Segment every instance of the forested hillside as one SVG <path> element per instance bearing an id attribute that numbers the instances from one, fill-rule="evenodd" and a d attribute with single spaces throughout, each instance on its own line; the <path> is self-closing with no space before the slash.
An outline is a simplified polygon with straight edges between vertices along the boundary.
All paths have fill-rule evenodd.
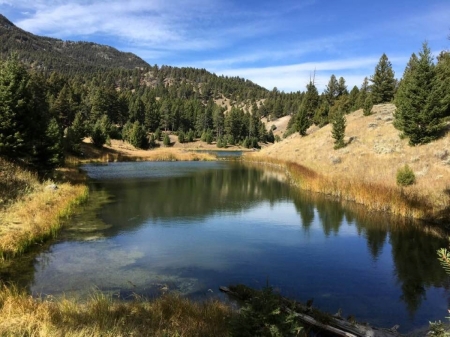
<path id="1" fill-rule="evenodd" d="M 0 14 L 0 53 L 3 58 L 8 57 L 12 52 L 17 53 L 19 59 L 37 69 L 39 69 L 48 74 L 53 71 L 57 71 L 72 75 L 79 73 L 91 73 L 97 70 L 102 70 L 119 68 L 130 69 L 137 67 L 148 67 L 147 63 L 132 53 L 127 53 L 121 52 L 114 48 L 104 45 L 87 42 L 81 42 L 65 41 L 52 38 L 36 36 L 17 27 L 5 17 Z"/>
<path id="2" fill-rule="evenodd" d="M 0 15 L 0 36 L 2 45 L 0 68 L 0 155 L 16 158 L 39 167 L 53 167 L 62 162 L 64 153 L 80 154 L 80 142 L 86 137 L 90 137 L 95 146 L 101 147 L 111 139 L 124 139 L 136 147 L 145 149 L 154 147 L 158 139 L 169 145 L 169 133 L 176 134 L 180 143 L 191 142 L 198 137 L 210 144 L 214 142 L 220 147 L 238 144 L 248 148 L 258 148 L 260 144 L 275 141 L 271 122 L 283 116 L 292 116 L 284 137 L 297 132 L 304 137 L 312 124 L 320 127 L 340 121 L 340 141 L 345 134 L 345 115 L 363 107 L 365 115 L 370 115 L 373 104 L 395 102 L 398 107 L 394 124 L 413 145 L 428 142 L 440 136 L 445 130 L 445 120 L 449 116 L 450 96 L 448 90 L 449 54 L 443 51 L 435 65 L 426 43 L 417 57 L 414 53 L 400 82 L 396 79 L 387 55 L 383 54 L 372 76 L 366 77 L 359 89 L 356 85 L 349 91 L 345 79 L 332 75 L 321 95 L 312 77 L 304 92 L 284 93 L 275 88 L 270 91 L 242 78 L 219 76 L 202 69 L 149 65 L 133 54 L 119 52 L 113 48 L 85 42 L 67 42 L 33 35 L 16 27 L 4 17 Z M 263 118 L 269 123 L 269 128 L 262 122 Z"/>

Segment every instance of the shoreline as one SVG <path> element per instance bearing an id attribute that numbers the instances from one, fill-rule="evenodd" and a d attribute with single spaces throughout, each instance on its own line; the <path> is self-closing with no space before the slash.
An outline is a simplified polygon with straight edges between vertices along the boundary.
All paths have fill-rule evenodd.
<path id="1" fill-rule="evenodd" d="M 328 175 L 319 173 L 314 170 L 300 164 L 271 157 L 264 157 L 259 153 L 242 156 L 243 162 L 275 166 L 283 170 L 291 184 L 302 190 L 318 193 L 331 197 L 342 202 L 353 202 L 357 204 L 362 205 L 369 211 L 381 212 L 406 219 L 418 220 L 449 226 L 448 220 L 450 216 L 450 200 L 447 200 L 448 205 L 433 204 L 431 200 L 427 199 L 425 195 L 421 195 L 417 190 L 377 183 L 371 183 L 361 180 L 351 180 L 341 176 Z"/>

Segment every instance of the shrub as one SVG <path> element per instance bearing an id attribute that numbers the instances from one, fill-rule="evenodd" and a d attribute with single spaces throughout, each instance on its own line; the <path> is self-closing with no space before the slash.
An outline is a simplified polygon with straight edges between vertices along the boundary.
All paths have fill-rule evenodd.
<path id="1" fill-rule="evenodd" d="M 415 183 L 415 175 L 411 168 L 406 164 L 404 167 L 398 169 L 396 179 L 398 185 L 401 186 L 407 186 L 411 185 Z"/>
<path id="2" fill-rule="evenodd" d="M 180 131 L 178 135 L 179 144 L 180 143 L 185 143 L 186 141 L 186 137 L 184 132 L 182 131 Z"/>
<path id="3" fill-rule="evenodd" d="M 207 131 L 205 137 L 205 141 L 207 144 L 211 144 L 213 140 L 213 137 L 211 131 Z"/>
<path id="4" fill-rule="evenodd" d="M 231 336 L 297 336 L 302 332 L 302 328 L 294 314 L 288 313 L 281 309 L 283 305 L 281 297 L 273 292 L 272 287 L 267 286 L 263 290 L 258 291 L 238 286 L 229 288 L 241 295 L 246 304 L 240 309 L 240 314 L 235 316 L 230 323 Z"/>
<path id="5" fill-rule="evenodd" d="M 165 132 L 163 142 L 164 146 L 170 146 L 170 138 L 167 132 L 166 134 Z"/>
<path id="6" fill-rule="evenodd" d="M 187 134 L 187 142 L 193 142 L 195 137 L 194 131 L 191 129 L 190 129 Z"/>
<path id="7" fill-rule="evenodd" d="M 161 139 L 161 132 L 159 128 L 158 127 L 155 131 L 154 135 L 155 139 L 155 140 L 160 141 Z"/>
<path id="8" fill-rule="evenodd" d="M 363 107 L 363 112 L 364 116 L 368 116 L 371 115 L 373 106 L 373 102 L 371 97 L 370 95 L 365 99 Z"/>

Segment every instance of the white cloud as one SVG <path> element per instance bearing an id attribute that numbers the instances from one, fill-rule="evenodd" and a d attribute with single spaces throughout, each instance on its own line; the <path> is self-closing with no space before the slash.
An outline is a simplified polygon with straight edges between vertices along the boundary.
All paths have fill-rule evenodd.
<path id="1" fill-rule="evenodd" d="M 188 1 L 174 0 L 170 2 L 159 0 L 150 1 L 134 0 L 125 2 L 117 0 L 113 1 L 103 1 L 89 2 L 80 0 L 64 3 L 59 1 L 47 2 L 39 1 L 31 4 L 32 14 L 16 23 L 19 27 L 37 34 L 48 34 L 55 37 L 64 38 L 70 38 L 76 36 L 87 36 L 95 34 L 118 38 L 135 45 L 146 46 L 156 49 L 174 50 L 210 48 L 214 46 L 216 42 L 198 28 L 195 21 L 201 21 L 204 17 L 209 15 L 210 4 L 205 0 L 194 0 Z M 29 3 L 20 0 L 14 5 L 19 7 Z"/>
<path id="2" fill-rule="evenodd" d="M 370 77 L 373 73 L 375 67 L 379 60 L 379 56 L 373 57 L 358 58 L 317 62 L 310 62 L 288 65 L 258 68 L 217 69 L 212 70 L 218 75 L 233 76 L 239 76 L 250 80 L 270 90 L 275 87 L 286 92 L 297 91 L 304 91 L 307 83 L 315 70 L 315 82 L 319 91 L 323 91 L 333 73 L 337 78 L 344 77 L 349 90 L 355 85 L 359 87 L 362 84 L 364 77 Z M 393 64 L 393 68 L 398 67 L 404 67 L 408 59 L 407 57 L 395 57 L 390 59 Z"/>

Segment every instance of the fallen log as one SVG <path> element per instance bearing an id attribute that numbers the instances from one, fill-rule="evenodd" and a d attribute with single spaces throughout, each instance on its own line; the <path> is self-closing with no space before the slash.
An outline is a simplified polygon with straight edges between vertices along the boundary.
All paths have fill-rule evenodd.
<path id="1" fill-rule="evenodd" d="M 354 322 L 350 322 L 343 319 L 337 315 L 333 316 L 329 315 L 326 323 L 321 322 L 312 316 L 313 312 L 312 308 L 286 298 L 280 297 L 283 304 L 281 309 L 297 317 L 300 321 L 309 326 L 315 327 L 333 334 L 333 335 L 345 337 L 399 337 L 402 335 L 397 332 L 398 327 L 397 325 L 390 329 L 376 328 Z M 243 300 L 240 294 L 222 285 L 219 290 L 239 300 Z M 295 308 L 295 310 L 290 309 L 289 307 Z"/>

